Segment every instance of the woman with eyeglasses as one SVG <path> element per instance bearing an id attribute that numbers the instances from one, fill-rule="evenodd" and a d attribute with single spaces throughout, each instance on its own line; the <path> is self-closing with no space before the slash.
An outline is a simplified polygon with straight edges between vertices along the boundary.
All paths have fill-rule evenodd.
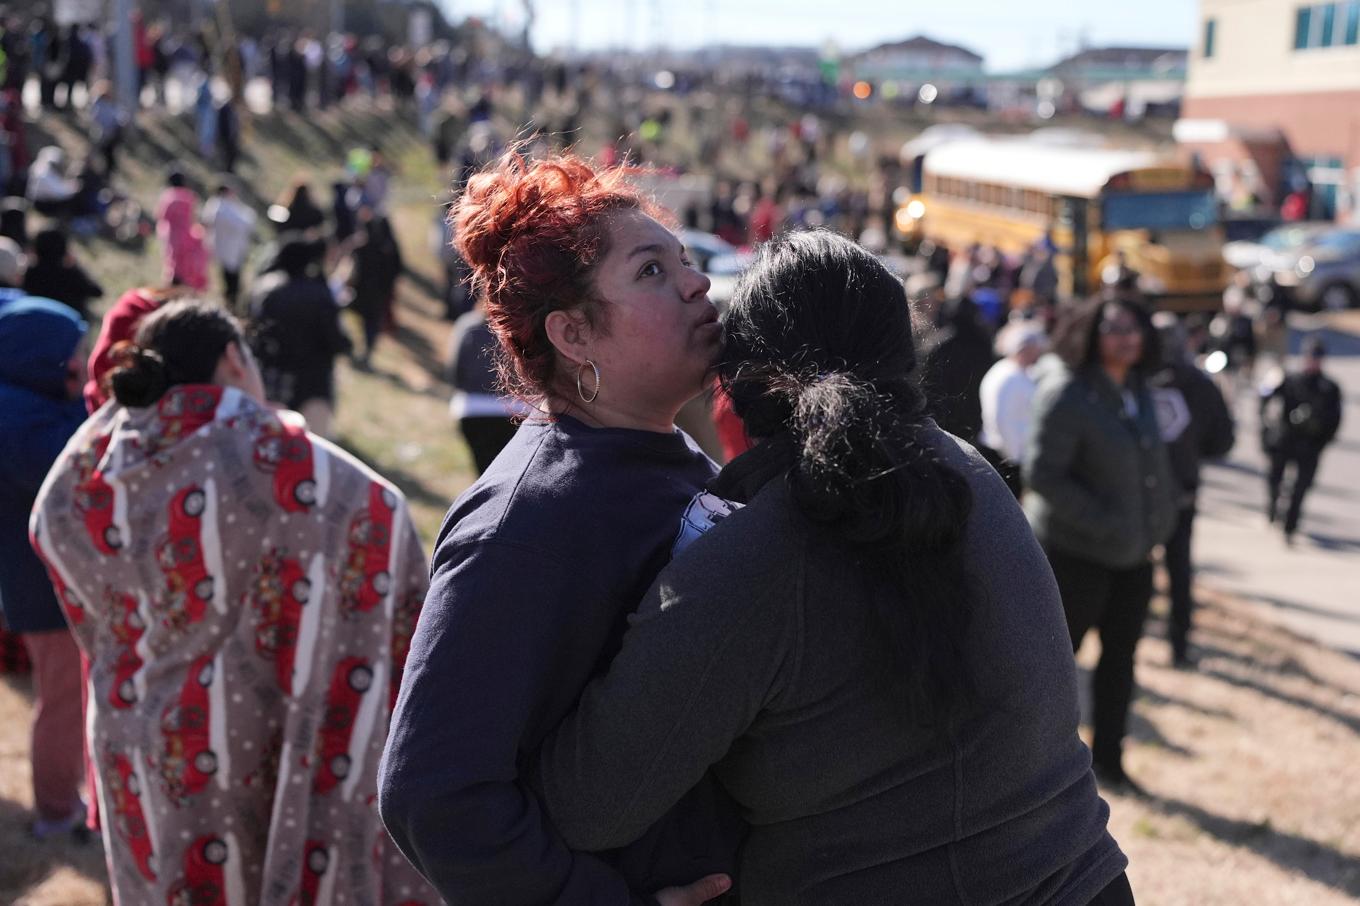
<path id="1" fill-rule="evenodd" d="M 1152 591 L 1151 551 L 1169 538 L 1176 521 L 1174 485 L 1151 397 L 1143 378 L 1154 358 L 1149 323 L 1137 304 L 1125 298 L 1098 297 L 1072 304 L 1060 312 L 1054 331 L 1053 354 L 1042 360 L 1033 421 L 1023 466 L 1026 492 L 1023 503 L 1032 527 L 1047 554 L 1060 590 L 1074 652 L 1092 628 L 1100 633 L 1101 655 L 1093 676 L 1093 762 L 1097 778 L 1111 789 L 1142 793 L 1126 772 L 1121 751 L 1134 685 L 1134 658 Z"/>

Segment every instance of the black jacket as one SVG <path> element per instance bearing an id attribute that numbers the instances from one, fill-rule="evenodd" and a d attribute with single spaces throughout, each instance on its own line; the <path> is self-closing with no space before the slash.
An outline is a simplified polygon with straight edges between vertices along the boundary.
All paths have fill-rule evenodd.
<path id="1" fill-rule="evenodd" d="M 981 429 L 980 387 L 982 379 L 995 361 L 990 334 L 975 304 L 965 299 L 947 301 L 941 310 L 934 332 L 927 337 L 921 347 L 921 383 L 927 398 L 929 412 L 941 428 L 971 443 L 975 442 Z"/>
<path id="2" fill-rule="evenodd" d="M 1315 374 L 1298 373 L 1289 375 L 1269 394 L 1263 399 L 1261 407 L 1262 445 L 1267 452 L 1292 449 L 1309 449 L 1319 451 L 1333 440 L 1339 429 L 1342 416 L 1342 405 L 1340 387 L 1320 372 Z"/>
<path id="3" fill-rule="evenodd" d="M 1182 506 L 1192 505 L 1199 486 L 1201 461 L 1225 456 L 1235 443 L 1235 424 L 1223 396 L 1210 377 L 1190 362 L 1173 362 L 1154 375 L 1149 382 L 1163 441 L 1167 446 L 1172 472 L 1184 494 L 1180 502 Z"/>
<path id="4" fill-rule="evenodd" d="M 66 304 L 83 317 L 88 316 L 88 302 L 103 295 L 104 291 L 79 265 L 59 263 L 55 264 L 36 264 L 26 272 L 22 288 L 31 295 L 47 298 Z"/>
<path id="5" fill-rule="evenodd" d="M 273 274 L 262 288 L 263 292 L 253 309 L 254 345 L 259 357 L 267 394 L 270 400 L 296 410 L 310 399 L 333 400 L 333 358 L 349 351 L 352 345 L 339 324 L 339 310 L 325 282 L 309 277 L 286 278 L 281 274 Z"/>

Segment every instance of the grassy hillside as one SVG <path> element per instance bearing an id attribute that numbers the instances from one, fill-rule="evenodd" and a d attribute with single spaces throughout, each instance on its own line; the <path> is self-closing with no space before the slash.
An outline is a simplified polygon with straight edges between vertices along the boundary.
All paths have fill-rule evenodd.
<path id="1" fill-rule="evenodd" d="M 284 111 L 253 118 L 247 128 L 246 153 L 238 172 L 243 198 L 261 214 L 299 177 L 308 180 L 319 204 L 329 204 L 331 182 L 342 175 L 344 156 L 351 147 L 377 144 L 394 164 L 398 174 L 392 185 L 392 219 L 412 274 L 399 283 L 396 333 L 380 342 L 372 373 L 357 372 L 342 360 L 337 367 L 337 440 L 406 490 L 423 537 L 429 541 L 450 501 L 472 478 L 470 459 L 445 410 L 449 389 L 442 381 L 440 364 L 445 354 L 449 326 L 439 319 L 441 270 L 428 241 L 442 185 L 426 146 L 408 119 L 388 109 L 353 109 L 304 117 Z M 216 173 L 199 158 L 191 119 L 166 117 L 146 123 L 124 152 L 116 185 L 150 212 L 171 168 L 184 172 L 190 185 L 206 196 L 216 182 Z M 160 251 L 153 236 L 142 244 L 124 245 L 98 237 L 77 240 L 74 253 L 108 292 L 96 309 L 101 310 L 128 288 L 157 282 L 160 272 Z M 77 119 L 46 115 L 34 126 L 34 146 L 57 142 L 77 157 L 88 147 Z M 347 316 L 347 326 L 354 337 L 359 335 L 358 321 Z M 265 222 L 262 238 L 271 238 Z"/>
<path id="2" fill-rule="evenodd" d="M 350 109 L 342 117 L 335 113 L 304 118 L 284 111 L 251 121 L 246 141 L 249 148 L 238 174 L 243 196 L 261 214 L 296 177 L 307 177 L 322 204 L 329 200 L 330 180 L 341 175 L 344 155 L 351 146 L 378 144 L 399 171 L 392 188 L 392 218 L 412 273 L 399 283 L 396 333 L 380 342 L 371 373 L 355 371 L 344 361 L 337 363 L 337 441 L 402 487 L 409 499 L 418 529 L 428 546 L 450 501 L 473 479 L 470 457 L 446 413 L 449 389 L 440 377 L 449 326 L 439 318 L 439 265 L 427 244 L 441 186 L 426 147 L 410 123 L 390 110 Z M 0 893 L 0 903 L 22 903 L 26 906 L 96 906 L 109 901 L 99 841 L 81 847 L 64 840 L 35 844 L 24 835 L 24 804 L 31 801 L 26 732 L 0 735 Z M 150 211 L 170 169 L 179 168 L 202 194 L 216 184 L 216 174 L 199 160 L 190 119 L 164 118 L 147 122 L 123 154 L 116 186 Z M 136 247 L 99 238 L 75 239 L 74 254 L 107 291 L 94 310 L 99 313 L 128 288 L 158 282 L 161 254 L 153 237 Z M 33 147 L 59 142 L 73 156 L 83 155 L 88 147 L 79 122 L 72 117 L 45 115 L 30 127 Z M 0 717 L 13 727 L 27 726 L 32 693 L 27 681 L 0 684 Z M 360 335 L 357 317 L 346 324 L 353 336 Z M 43 227 L 40 217 L 30 229 Z"/>

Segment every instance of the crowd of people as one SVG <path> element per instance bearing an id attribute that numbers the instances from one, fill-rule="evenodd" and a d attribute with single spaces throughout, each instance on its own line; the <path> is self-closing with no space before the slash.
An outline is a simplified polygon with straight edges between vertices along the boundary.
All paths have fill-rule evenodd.
<path id="1" fill-rule="evenodd" d="M 876 158 L 821 94 L 786 122 L 752 124 L 736 106 L 686 134 L 630 80 L 548 63 L 491 67 L 459 45 L 410 51 L 341 36 L 273 35 L 221 47 L 138 22 L 138 67 L 149 97 L 175 77 L 194 85 L 199 150 L 222 171 L 206 202 L 183 171 L 171 171 L 153 213 L 162 279 L 120 292 L 87 339 L 103 288 L 74 259 L 69 238 L 116 170 L 120 119 L 101 103 L 106 34 L 6 19 L 7 79 L 37 77 L 44 109 L 86 104 L 93 153 L 74 176 L 59 147 L 8 158 L 21 216 L 0 220 L 0 609 L 34 676 L 32 835 L 39 840 L 102 828 L 111 884 L 120 902 L 174 902 L 214 883 L 257 900 L 308 902 L 342 886 L 367 903 L 426 903 L 889 903 L 907 888 L 929 901 L 1133 903 L 1102 791 L 1142 794 L 1122 755 L 1157 556 L 1170 576 L 1172 662 L 1194 669 L 1191 540 L 1201 464 L 1234 446 L 1230 381 L 1209 378 L 1197 362 L 1216 351 L 1238 367 L 1255 356 L 1260 328 L 1234 303 L 1212 324 L 1152 313 L 1121 261 L 1089 299 L 1062 299 L 1050 239 L 1015 260 L 992 248 L 920 243 L 901 263 L 889 253 L 896 158 Z M 393 300 L 406 263 L 389 217 L 395 168 L 376 146 L 351 149 L 328 204 L 301 178 L 264 212 L 245 201 L 222 132 L 239 132 L 207 76 L 268 79 L 275 105 L 303 112 L 382 90 L 413 109 L 452 187 L 435 231 L 447 278 L 450 405 L 480 478 L 453 503 L 428 558 L 400 489 L 331 442 L 338 356 L 364 370 L 397 317 Z M 1262 399 L 1270 516 L 1292 540 L 1322 451 L 1339 430 L 1341 396 L 1312 340 L 1303 367 Z M 711 232 L 742 252 L 742 272 L 722 315 L 677 227 Z M 676 203 L 674 224 L 622 163 L 635 160 L 675 177 L 711 159 L 711 191 Z M 1100 635 L 1090 749 L 1079 739 L 1075 651 L 1092 631 Z M 604 118 L 638 142 L 607 141 L 591 161 L 561 151 L 581 122 Z M 497 93 L 510 84 L 537 114 L 528 136 L 500 134 Z M 677 428 L 711 392 L 710 444 Z M 720 147 L 759 156 L 763 178 L 725 171 Z M 868 177 L 851 183 L 827 161 L 845 145 Z M 358 314 L 359 336 L 345 332 L 342 306 Z"/>

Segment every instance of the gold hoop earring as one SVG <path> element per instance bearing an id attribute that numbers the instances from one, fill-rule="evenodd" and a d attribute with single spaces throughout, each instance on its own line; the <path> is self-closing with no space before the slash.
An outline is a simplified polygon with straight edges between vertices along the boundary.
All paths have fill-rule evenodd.
<path id="1" fill-rule="evenodd" d="M 593 402 L 598 397 L 600 390 L 600 372 L 598 367 L 591 360 L 587 359 L 583 363 L 579 365 L 576 374 L 576 387 L 580 398 L 583 402 L 588 404 Z M 595 381 L 594 390 L 588 398 L 583 390 L 582 381 L 582 371 L 588 365 L 593 372 Z"/>

